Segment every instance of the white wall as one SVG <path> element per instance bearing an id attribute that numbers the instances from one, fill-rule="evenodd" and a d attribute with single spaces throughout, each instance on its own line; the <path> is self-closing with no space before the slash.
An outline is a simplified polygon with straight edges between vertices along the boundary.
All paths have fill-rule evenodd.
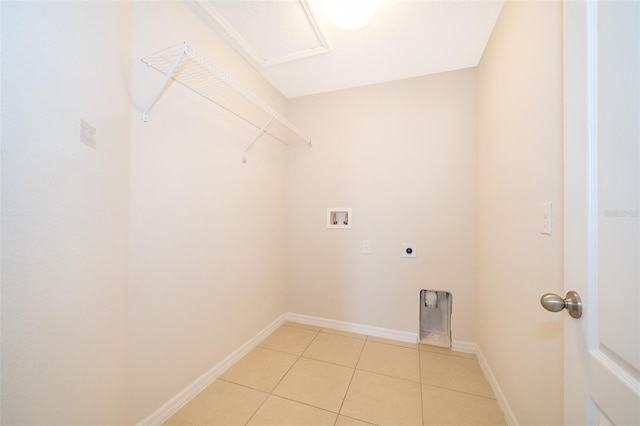
<path id="1" fill-rule="evenodd" d="M 531 2 L 507 1 L 478 67 L 478 243 L 477 340 L 520 424 L 562 424 L 563 330 L 563 315 L 547 312 L 539 304 L 540 295 L 547 292 L 563 294 L 563 245 L 562 80 L 562 2 Z M 540 203 L 553 202 L 553 236 L 540 234 Z"/>
<path id="2" fill-rule="evenodd" d="M 132 86 L 134 102 L 131 165 L 131 261 L 129 299 L 129 374 L 130 422 L 137 422 L 152 413 L 172 397 L 260 331 L 284 312 L 285 273 L 284 146 L 267 135 L 259 139 L 249 153 L 248 164 L 242 164 L 242 151 L 257 130 L 178 84 L 171 85 L 152 110 L 147 123 L 142 123 L 142 112 L 163 79 L 163 75 L 143 64 L 138 59 L 186 40 L 227 73 L 282 113 L 286 101 L 182 2 L 133 2 Z"/>
<path id="3" fill-rule="evenodd" d="M 2 7 L 2 311 L 2 424 L 123 424 L 126 420 L 126 326 L 127 310 L 129 137 L 130 131 L 128 88 L 130 77 L 131 4 L 122 2 L 3 2 Z M 79 141 L 81 118 L 97 128 L 97 145 L 94 150 Z"/>
<path id="4" fill-rule="evenodd" d="M 315 147 L 291 146 L 287 166 L 287 252 L 288 266 L 287 309 L 293 312 L 411 332 L 418 332 L 419 291 L 425 287 L 453 292 L 453 339 L 465 341 L 475 341 L 476 203 L 476 70 L 468 69 L 459 71 L 294 99 L 288 103 L 288 116 L 312 138 Z M 353 209 L 351 230 L 326 229 L 325 213 L 328 207 L 349 207 Z M 417 258 L 401 258 L 401 243 L 417 243 Z M 361 255 L 362 240 L 371 240 L 372 255 Z"/>

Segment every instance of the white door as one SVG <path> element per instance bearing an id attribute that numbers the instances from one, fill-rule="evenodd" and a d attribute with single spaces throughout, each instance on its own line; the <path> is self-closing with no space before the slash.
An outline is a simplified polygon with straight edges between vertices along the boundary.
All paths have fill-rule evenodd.
<path id="1" fill-rule="evenodd" d="M 636 0 L 625 1 L 565 1 L 564 10 L 565 160 L 565 291 L 575 290 L 581 295 L 584 315 L 578 320 L 565 315 L 565 423 L 572 425 L 640 425 L 640 2 Z"/>

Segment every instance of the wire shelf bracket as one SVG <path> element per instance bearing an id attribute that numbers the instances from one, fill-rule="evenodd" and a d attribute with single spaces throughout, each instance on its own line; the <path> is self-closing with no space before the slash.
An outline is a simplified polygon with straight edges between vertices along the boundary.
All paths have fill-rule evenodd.
<path id="1" fill-rule="evenodd" d="M 284 144 L 303 142 L 312 147 L 311 140 L 305 136 L 298 128 L 271 107 L 226 74 L 219 68 L 185 42 L 179 45 L 168 48 L 143 58 L 142 62 L 165 75 L 164 79 L 147 106 L 143 112 L 143 121 L 147 122 L 149 118 L 149 113 L 173 80 L 217 105 L 259 130 L 245 148 L 242 157 L 244 164 L 247 160 L 247 153 L 261 136 L 266 133 Z"/>

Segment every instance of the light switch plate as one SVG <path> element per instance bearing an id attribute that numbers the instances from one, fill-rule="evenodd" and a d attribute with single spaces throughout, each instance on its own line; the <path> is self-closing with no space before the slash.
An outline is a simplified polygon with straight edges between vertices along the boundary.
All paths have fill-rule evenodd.
<path id="1" fill-rule="evenodd" d="M 366 240 L 362 241 L 362 254 L 370 254 L 372 253 L 371 246 L 371 241 L 369 240 Z"/>
<path id="2" fill-rule="evenodd" d="M 80 134 L 80 141 L 91 148 L 96 149 L 96 129 L 92 125 L 81 119 Z"/>
<path id="3" fill-rule="evenodd" d="M 540 233 L 546 235 L 552 235 L 552 203 L 545 203 L 540 206 Z"/>

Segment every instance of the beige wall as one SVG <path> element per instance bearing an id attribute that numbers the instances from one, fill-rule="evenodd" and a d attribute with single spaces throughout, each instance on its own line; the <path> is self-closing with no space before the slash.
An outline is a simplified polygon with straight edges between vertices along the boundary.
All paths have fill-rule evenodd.
<path id="1" fill-rule="evenodd" d="M 128 87 L 130 82 L 131 4 L 122 2 L 1 2 L 2 12 L 2 234 L 2 424 L 122 424 L 126 422 L 126 326 L 127 310 L 129 144 L 130 132 Z M 81 118 L 97 128 L 97 149 L 90 148 L 79 141 Z"/>
<path id="2" fill-rule="evenodd" d="M 284 312 L 285 253 L 284 170 L 285 150 L 281 144 L 267 136 L 260 138 L 249 154 L 248 164 L 242 164 L 242 151 L 257 130 L 241 120 L 177 84 L 170 86 L 151 111 L 147 123 L 142 122 L 142 112 L 163 79 L 163 75 L 145 65 L 138 59 L 186 40 L 224 70 L 270 104 L 282 111 L 286 101 L 189 9 L 184 2 L 133 2 L 132 86 L 133 100 L 131 168 L 131 259 L 129 301 L 129 383 L 130 421 L 136 422 L 147 416 L 260 331 Z"/>
<path id="3" fill-rule="evenodd" d="M 520 424 L 562 424 L 562 382 L 562 351 L 562 316 L 544 312 L 537 301 L 543 292 L 562 292 L 562 225 L 561 4 L 556 2 L 507 2 L 478 69 L 470 69 L 286 101 L 181 2 L 2 3 L 2 423 L 124 424 L 144 418 L 286 311 L 412 332 L 418 328 L 418 291 L 423 288 L 450 290 L 454 294 L 453 338 L 479 344 Z M 241 152 L 255 130 L 176 84 L 168 89 L 143 124 L 140 115 L 163 77 L 138 59 L 186 39 L 243 84 L 281 111 L 313 139 L 315 146 L 296 145 L 284 148 L 266 136 L 257 142 L 244 166 Z M 353 207 L 353 228 L 348 231 L 325 229 L 326 207 Z M 538 234 L 540 203 L 554 202 L 554 235 Z M 81 117 L 98 128 L 98 145 L 95 151 L 77 141 Z M 417 243 L 417 259 L 403 259 L 399 253 L 402 242 Z M 361 241 L 371 240 L 373 254 L 361 255 Z"/>
<path id="4" fill-rule="evenodd" d="M 294 99 L 288 103 L 288 116 L 312 138 L 315 147 L 291 146 L 287 164 L 287 310 L 299 313 L 410 332 L 418 332 L 419 290 L 425 288 L 447 290 L 453 293 L 453 339 L 475 342 L 476 156 L 476 70 L 468 69 L 454 72 Z M 352 230 L 327 229 L 324 224 L 328 207 L 352 207 Z M 401 243 L 417 243 L 417 258 L 401 258 Z M 361 255 L 362 240 L 371 240 L 372 255 Z"/>
<path id="5" fill-rule="evenodd" d="M 163 77 L 140 62 L 139 58 L 187 39 L 236 79 L 281 111 L 286 101 L 181 2 L 74 2 L 48 3 L 2 2 L 2 203 L 2 423 L 123 424 L 144 418 L 284 312 L 285 253 L 284 226 L 284 150 L 281 144 L 265 136 L 254 146 L 247 165 L 241 164 L 242 151 L 256 130 L 178 85 L 171 86 L 151 112 L 148 124 L 140 116 Z M 94 151 L 78 141 L 81 117 L 97 127 L 98 147 Z"/>
<path id="6" fill-rule="evenodd" d="M 563 316 L 543 310 L 539 302 L 540 295 L 547 292 L 563 293 L 563 245 L 562 95 L 562 2 L 526 2 L 507 1 L 478 68 L 478 238 L 477 341 L 520 424 L 563 424 L 562 401 Z M 540 203 L 553 202 L 553 236 L 539 234 Z"/>

